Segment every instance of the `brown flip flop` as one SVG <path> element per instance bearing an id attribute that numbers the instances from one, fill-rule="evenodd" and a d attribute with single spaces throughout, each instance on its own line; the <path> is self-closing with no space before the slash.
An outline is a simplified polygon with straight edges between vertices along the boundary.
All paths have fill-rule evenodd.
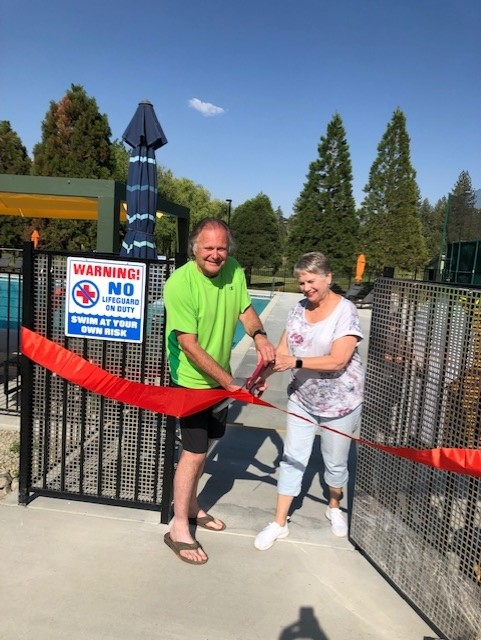
<path id="1" fill-rule="evenodd" d="M 213 517 L 212 515 L 208 514 L 206 516 L 200 517 L 193 517 L 189 519 L 190 524 L 196 525 L 207 530 L 217 532 L 222 531 L 226 528 L 226 524 L 222 521 Z M 217 519 L 220 524 L 220 528 L 215 528 L 208 526 L 208 523 L 216 521 Z"/>
<path id="2" fill-rule="evenodd" d="M 167 546 L 172 549 L 175 554 L 183 561 L 190 564 L 197 565 L 202 565 L 206 563 L 208 559 L 197 561 L 189 559 L 179 553 L 184 550 L 196 550 L 202 548 L 198 541 L 191 543 L 177 542 L 172 539 L 169 532 L 164 535 L 164 541 Z"/>

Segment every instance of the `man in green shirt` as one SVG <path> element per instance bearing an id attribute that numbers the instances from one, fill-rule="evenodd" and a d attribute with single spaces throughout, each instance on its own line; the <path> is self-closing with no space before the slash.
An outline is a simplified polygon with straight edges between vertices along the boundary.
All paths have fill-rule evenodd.
<path id="1" fill-rule="evenodd" d="M 229 255 L 233 242 L 229 227 L 217 218 L 205 218 L 197 224 L 190 235 L 189 248 L 193 259 L 175 271 L 165 283 L 164 300 L 167 313 L 167 348 L 171 378 L 175 385 L 192 389 L 224 388 L 229 391 L 237 391 L 240 387 L 230 373 L 230 360 L 234 333 L 237 321 L 241 321 L 247 334 L 253 337 L 259 360 L 267 364 L 275 359 L 274 347 L 268 340 L 259 318 L 251 304 L 243 271 L 237 261 Z M 197 501 L 198 483 L 204 468 L 209 442 L 224 435 L 228 409 L 217 412 L 210 408 L 180 420 L 182 439 L 182 451 L 174 478 L 174 516 L 169 533 L 164 536 L 164 541 L 183 561 L 193 564 L 205 564 L 208 558 L 201 546 L 191 535 L 189 521 L 207 529 L 218 531 L 225 529 L 225 523 L 202 510 Z"/>

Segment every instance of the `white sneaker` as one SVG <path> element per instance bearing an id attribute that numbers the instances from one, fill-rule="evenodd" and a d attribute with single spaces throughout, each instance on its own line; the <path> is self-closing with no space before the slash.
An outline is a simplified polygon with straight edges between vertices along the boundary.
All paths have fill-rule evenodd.
<path id="1" fill-rule="evenodd" d="M 331 521 L 331 530 L 334 535 L 338 537 L 346 537 L 348 532 L 348 528 L 347 523 L 344 516 L 342 512 L 339 508 L 333 508 L 327 507 L 326 511 L 326 515 L 327 519 Z"/>
<path id="2" fill-rule="evenodd" d="M 281 539 L 287 537 L 289 534 L 288 525 L 281 526 L 275 522 L 271 522 L 268 526 L 263 529 L 256 537 L 254 543 L 255 548 L 259 550 L 266 550 L 270 548 L 277 539 Z"/>

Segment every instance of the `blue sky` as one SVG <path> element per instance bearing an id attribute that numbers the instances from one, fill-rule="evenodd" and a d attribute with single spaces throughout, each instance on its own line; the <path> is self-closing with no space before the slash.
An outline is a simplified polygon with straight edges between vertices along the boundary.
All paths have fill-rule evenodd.
<path id="1" fill-rule="evenodd" d="M 81 84 L 108 117 L 113 139 L 120 139 L 140 100 L 150 98 L 169 143 L 155 153 L 158 163 L 170 169 L 177 178 L 186 177 L 205 187 L 215 199 L 232 199 L 233 208 L 263 191 L 288 216 L 303 186 L 310 162 L 317 158 L 317 145 L 334 113 L 338 112 L 343 119 L 352 158 L 354 195 L 359 205 L 379 143 L 396 107 L 404 111 L 411 140 L 411 157 L 422 196 L 434 203 L 451 190 L 462 170 L 469 171 L 475 189 L 481 188 L 481 3 L 477 0 L 449 0 L 244 0 L 238 3 L 227 0 L 158 0 L 147 2 L 100 0 L 68 1 L 0 0 L 0 37 L 2 56 L 0 67 L 0 120 L 9 120 L 29 152 L 41 137 L 41 124 L 52 101 L 59 101 L 72 84 Z"/>

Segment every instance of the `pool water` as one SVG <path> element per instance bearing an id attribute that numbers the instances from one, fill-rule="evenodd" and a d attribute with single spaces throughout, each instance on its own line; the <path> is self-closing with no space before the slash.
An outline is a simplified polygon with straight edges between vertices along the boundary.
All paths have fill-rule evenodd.
<path id="1" fill-rule="evenodd" d="M 18 329 L 20 325 L 22 288 L 21 287 L 21 276 L 18 274 L 0 274 L 0 329 Z"/>
<path id="2" fill-rule="evenodd" d="M 270 299 L 265 297 L 259 298 L 251 296 L 252 305 L 259 316 L 269 303 Z M 233 349 L 244 336 L 245 332 L 241 322 L 238 321 L 236 327 L 234 335 L 233 344 Z"/>

